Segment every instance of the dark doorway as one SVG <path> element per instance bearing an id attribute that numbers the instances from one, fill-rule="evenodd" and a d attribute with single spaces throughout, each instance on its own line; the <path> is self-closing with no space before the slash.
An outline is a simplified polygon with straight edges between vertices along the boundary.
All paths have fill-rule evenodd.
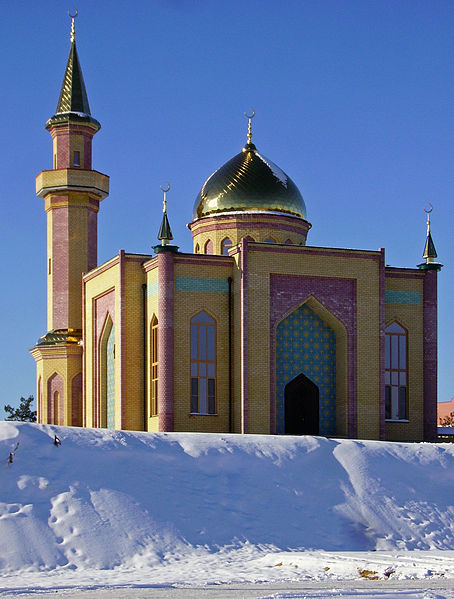
<path id="1" fill-rule="evenodd" d="M 285 434 L 300 435 L 306 434 L 311 435 L 319 435 L 319 389 L 311 380 L 301 373 L 285 386 Z"/>

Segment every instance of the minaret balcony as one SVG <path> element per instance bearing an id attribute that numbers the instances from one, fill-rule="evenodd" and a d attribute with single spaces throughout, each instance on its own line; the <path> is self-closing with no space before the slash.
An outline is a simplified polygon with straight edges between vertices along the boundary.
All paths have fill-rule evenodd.
<path id="1" fill-rule="evenodd" d="M 39 197 L 43 198 L 52 193 L 56 193 L 66 191 L 73 191 L 86 192 L 98 196 L 100 200 L 104 199 L 109 193 L 109 177 L 97 171 L 72 168 L 73 169 L 55 169 L 42 171 L 36 178 L 36 193 Z"/>

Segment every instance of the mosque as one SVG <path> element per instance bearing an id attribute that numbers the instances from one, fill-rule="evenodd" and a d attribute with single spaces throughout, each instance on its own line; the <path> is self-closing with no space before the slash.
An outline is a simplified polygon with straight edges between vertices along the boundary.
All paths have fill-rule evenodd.
<path id="1" fill-rule="evenodd" d="M 92 140 L 101 125 L 91 114 L 76 47 L 73 17 L 70 51 L 56 112 L 45 124 L 53 143 L 53 169 L 41 171 L 36 180 L 36 194 L 43 199 L 47 218 L 47 332 L 30 351 L 36 362 L 38 422 L 62 425 L 160 432 L 176 431 L 314 435 L 393 440 L 433 440 L 436 436 L 437 400 L 437 273 L 441 268 L 431 236 L 429 218 L 422 264 L 415 268 L 395 268 L 385 265 L 385 249 L 374 251 L 312 246 L 305 244 L 310 228 L 302 195 L 288 174 L 262 155 L 252 141 L 251 114 L 246 143 L 239 153 L 208 177 L 196 198 L 189 227 L 193 238 L 193 253 L 181 253 L 173 241 L 164 198 L 163 217 L 153 255 L 120 252 L 102 265 L 97 265 L 97 216 L 101 202 L 109 194 L 109 177 L 92 168 Z"/>

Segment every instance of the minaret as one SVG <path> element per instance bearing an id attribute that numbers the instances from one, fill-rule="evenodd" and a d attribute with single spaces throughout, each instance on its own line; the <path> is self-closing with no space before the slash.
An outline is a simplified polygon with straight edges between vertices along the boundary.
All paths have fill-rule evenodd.
<path id="1" fill-rule="evenodd" d="M 97 266 L 97 215 L 100 203 L 109 193 L 109 177 L 92 169 L 92 138 L 100 128 L 100 123 L 91 116 L 89 104 L 76 46 L 74 20 L 77 13 L 71 19 L 70 50 L 62 86 L 55 114 L 45 124 L 53 139 L 53 169 L 42 171 L 36 178 L 36 194 L 43 199 L 47 216 L 47 334 L 40 339 L 32 354 L 37 362 L 38 374 L 38 418 L 40 422 L 51 422 L 55 424 L 81 424 L 82 364 L 82 291 L 81 276 Z"/>

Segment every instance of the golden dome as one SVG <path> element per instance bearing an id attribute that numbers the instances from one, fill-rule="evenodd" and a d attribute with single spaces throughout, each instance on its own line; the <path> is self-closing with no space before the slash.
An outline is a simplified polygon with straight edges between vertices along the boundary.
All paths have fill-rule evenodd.
<path id="1" fill-rule="evenodd" d="M 228 212 L 279 212 L 306 219 L 305 203 L 300 192 L 294 183 L 279 167 L 259 153 L 253 143 L 247 143 L 240 153 L 227 162 L 210 176 L 204 184 L 195 201 L 193 212 L 193 220 L 212 215 Z"/>

